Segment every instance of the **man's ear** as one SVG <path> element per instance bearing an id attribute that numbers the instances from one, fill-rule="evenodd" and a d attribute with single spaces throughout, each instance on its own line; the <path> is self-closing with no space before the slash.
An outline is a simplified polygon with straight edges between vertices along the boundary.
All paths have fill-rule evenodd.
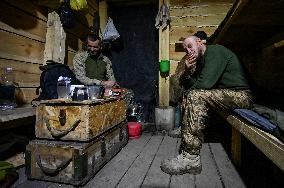
<path id="1" fill-rule="evenodd" d="M 204 45 L 203 41 L 202 40 L 198 38 L 196 41 L 199 45 Z"/>
<path id="2" fill-rule="evenodd" d="M 200 42 L 199 43 L 203 41 L 199 38 L 198 39 L 197 37 L 196 42 Z"/>
<path id="3" fill-rule="evenodd" d="M 86 51 L 87 49 L 87 41 L 84 41 L 82 44 L 82 49 Z"/>

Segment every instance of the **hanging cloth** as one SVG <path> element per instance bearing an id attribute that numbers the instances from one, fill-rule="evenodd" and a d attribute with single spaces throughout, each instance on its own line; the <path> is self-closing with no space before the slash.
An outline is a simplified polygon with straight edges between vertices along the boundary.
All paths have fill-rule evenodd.
<path id="1" fill-rule="evenodd" d="M 169 9 L 165 3 L 163 1 L 163 3 L 160 8 L 155 20 L 156 21 L 155 26 L 158 30 L 159 27 L 162 27 L 162 31 L 163 30 L 169 25 L 171 20 L 170 21 L 170 16 Z"/>

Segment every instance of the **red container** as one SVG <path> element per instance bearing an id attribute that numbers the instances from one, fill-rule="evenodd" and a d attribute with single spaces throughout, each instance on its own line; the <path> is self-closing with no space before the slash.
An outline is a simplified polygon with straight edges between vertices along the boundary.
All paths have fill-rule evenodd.
<path id="1" fill-rule="evenodd" d="M 141 123 L 137 122 L 128 122 L 128 128 L 129 138 L 132 139 L 136 139 L 140 137 L 141 136 L 142 128 Z"/>

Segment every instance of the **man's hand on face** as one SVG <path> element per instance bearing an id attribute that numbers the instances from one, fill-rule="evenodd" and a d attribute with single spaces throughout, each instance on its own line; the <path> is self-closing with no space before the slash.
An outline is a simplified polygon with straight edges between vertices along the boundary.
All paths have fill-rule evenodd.
<path id="1" fill-rule="evenodd" d="M 105 86 L 112 87 L 117 83 L 113 81 L 103 81 L 102 80 L 101 85 Z"/>
<path id="2" fill-rule="evenodd" d="M 192 54 L 187 54 L 186 58 L 185 63 L 187 67 L 188 68 L 192 68 L 190 67 L 195 66 L 196 62 L 196 57 Z"/>

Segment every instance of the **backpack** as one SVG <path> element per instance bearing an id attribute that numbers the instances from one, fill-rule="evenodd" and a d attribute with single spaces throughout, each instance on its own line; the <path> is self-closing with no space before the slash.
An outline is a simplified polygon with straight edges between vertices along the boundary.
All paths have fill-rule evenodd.
<path id="1" fill-rule="evenodd" d="M 71 78 L 71 84 L 80 84 L 78 80 L 76 79 L 75 75 L 71 69 L 66 65 L 54 62 L 48 61 L 51 62 L 46 65 L 38 67 L 42 70 L 42 72 L 40 78 L 40 85 L 38 89 L 37 87 L 37 94 L 39 93 L 39 89 L 41 89 L 41 92 L 38 98 L 34 99 L 34 101 L 45 100 L 50 99 L 54 99 L 58 98 L 57 91 L 57 83 L 59 76 L 67 77 Z"/>

